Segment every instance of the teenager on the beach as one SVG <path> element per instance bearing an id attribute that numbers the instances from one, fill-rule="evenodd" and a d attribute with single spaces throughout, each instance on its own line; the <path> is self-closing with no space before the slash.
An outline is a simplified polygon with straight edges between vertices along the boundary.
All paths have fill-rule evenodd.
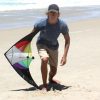
<path id="1" fill-rule="evenodd" d="M 43 84 L 43 88 L 46 89 L 47 89 L 47 72 L 48 72 L 47 66 L 48 62 L 50 66 L 49 78 L 48 81 L 51 83 L 57 83 L 58 81 L 53 79 L 53 78 L 56 74 L 57 73 L 58 57 L 58 48 L 59 46 L 57 38 L 59 37 L 60 33 L 62 33 L 64 37 L 65 41 L 64 52 L 62 56 L 61 62 L 61 66 L 62 65 L 66 64 L 67 60 L 67 56 L 70 43 L 69 30 L 65 22 L 63 21 L 59 18 L 60 14 L 58 5 L 54 4 L 50 4 L 52 5 L 49 5 L 47 14 L 47 18 L 45 18 L 42 20 L 38 22 L 34 25 L 34 28 L 32 32 L 34 32 L 36 30 L 40 31 L 39 38 L 38 36 L 37 43 L 37 47 L 39 55 L 41 59 L 41 69 Z"/>

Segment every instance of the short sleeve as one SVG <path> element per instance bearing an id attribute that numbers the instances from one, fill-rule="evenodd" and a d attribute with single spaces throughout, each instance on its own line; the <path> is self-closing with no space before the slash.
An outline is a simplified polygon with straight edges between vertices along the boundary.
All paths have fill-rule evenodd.
<path id="1" fill-rule="evenodd" d="M 61 32 L 64 36 L 65 35 L 69 33 L 69 29 L 67 25 L 68 24 L 63 23 L 61 28 Z"/>
<path id="2" fill-rule="evenodd" d="M 36 22 L 34 25 L 34 29 L 39 30 L 40 30 L 39 22 Z"/>
<path id="3" fill-rule="evenodd" d="M 42 19 L 40 20 L 34 24 L 34 28 L 39 31 L 41 31 L 44 27 L 46 24 L 46 19 Z"/>

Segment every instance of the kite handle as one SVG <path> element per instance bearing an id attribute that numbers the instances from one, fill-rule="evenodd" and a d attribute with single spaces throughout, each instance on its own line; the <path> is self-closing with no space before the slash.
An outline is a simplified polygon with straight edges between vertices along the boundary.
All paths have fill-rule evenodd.
<path id="1" fill-rule="evenodd" d="M 27 56 L 27 59 L 31 57 Z M 32 56 L 32 59 L 34 59 L 34 56 Z"/>

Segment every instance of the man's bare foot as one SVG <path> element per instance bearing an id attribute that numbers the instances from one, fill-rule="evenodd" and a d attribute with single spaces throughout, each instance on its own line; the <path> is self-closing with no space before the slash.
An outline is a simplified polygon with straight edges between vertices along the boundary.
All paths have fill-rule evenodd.
<path id="1" fill-rule="evenodd" d="M 39 86 L 40 90 L 47 91 L 47 84 L 43 84 Z"/>
<path id="2" fill-rule="evenodd" d="M 49 83 L 58 84 L 60 84 L 60 81 L 52 79 L 53 80 L 49 80 Z"/>

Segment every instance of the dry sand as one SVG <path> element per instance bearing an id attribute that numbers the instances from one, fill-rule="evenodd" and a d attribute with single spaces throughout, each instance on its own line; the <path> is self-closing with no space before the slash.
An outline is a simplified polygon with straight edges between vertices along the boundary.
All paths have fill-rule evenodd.
<path id="1" fill-rule="evenodd" d="M 61 85 L 55 86 L 52 87 L 50 91 L 46 92 L 41 91 L 39 90 L 35 90 L 32 86 L 27 83 L 21 78 L 19 76 L 13 69 L 10 65 L 5 58 L 3 54 L 7 50 L 16 42 L 32 30 L 32 28 L 22 28 L 5 30 L 1 30 L 0 33 L 0 83 L 0 100 L 99 100 L 100 98 L 100 19 L 89 19 L 91 20 L 77 21 L 79 22 L 69 23 L 70 35 L 71 39 L 71 43 L 68 56 L 68 60 L 66 65 L 62 67 L 58 65 L 58 72 L 55 78 L 61 81 Z M 32 45 L 33 51 L 34 49 L 33 55 L 35 55 L 35 59 L 32 63 L 30 67 L 30 70 L 32 75 L 38 84 L 38 85 L 42 84 L 40 68 L 40 58 L 39 58 L 35 44 L 37 36 L 33 39 Z M 63 50 L 64 42 L 62 34 L 59 38 L 60 45 L 59 50 L 59 62 L 63 53 Z"/>

